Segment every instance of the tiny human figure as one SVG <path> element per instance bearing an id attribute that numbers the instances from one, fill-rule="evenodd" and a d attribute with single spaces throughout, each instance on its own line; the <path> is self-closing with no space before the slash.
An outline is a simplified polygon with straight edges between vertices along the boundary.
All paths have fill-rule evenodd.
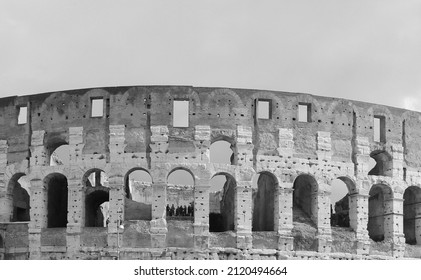
<path id="1" fill-rule="evenodd" d="M 173 203 L 170 210 L 170 216 L 174 216 L 175 211 L 175 207 Z"/>

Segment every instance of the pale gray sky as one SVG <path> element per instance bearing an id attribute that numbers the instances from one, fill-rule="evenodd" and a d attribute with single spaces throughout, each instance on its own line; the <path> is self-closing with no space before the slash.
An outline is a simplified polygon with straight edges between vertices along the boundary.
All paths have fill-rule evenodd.
<path id="1" fill-rule="evenodd" d="M 18 1 L 0 0 L 0 96 L 19 95 L 87 87 L 126 85 L 182 85 L 251 88 L 310 93 L 318 95 L 339 97 L 421 110 L 421 1 L 367 0 L 341 1 L 337 0 L 249 1 L 217 1 L 182 0 L 172 1 Z"/>

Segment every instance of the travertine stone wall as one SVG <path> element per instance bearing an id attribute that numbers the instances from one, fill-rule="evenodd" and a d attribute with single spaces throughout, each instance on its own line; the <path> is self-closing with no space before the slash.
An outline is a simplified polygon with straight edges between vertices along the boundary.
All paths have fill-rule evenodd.
<path id="1" fill-rule="evenodd" d="M 21 258 L 24 251 L 31 259 L 53 258 L 111 258 L 121 254 L 127 258 L 179 258 L 190 249 L 192 258 L 225 258 L 227 248 L 242 258 L 263 258 L 283 255 L 298 257 L 294 244 L 293 196 L 302 190 L 311 189 L 311 193 L 303 193 L 314 226 L 316 234 L 313 248 L 322 256 L 335 258 L 331 250 L 335 242 L 330 221 L 330 197 L 333 179 L 341 179 L 348 187 L 350 226 L 354 235 L 352 254 L 367 257 L 379 247 L 369 237 L 378 233 L 390 247 L 389 257 L 404 257 L 407 248 L 406 239 L 420 243 L 419 207 L 410 208 L 404 199 L 407 189 L 411 187 L 411 196 L 419 196 L 421 184 L 421 113 L 369 103 L 295 93 L 239 89 L 205 88 L 182 86 L 133 86 L 74 90 L 0 99 L 0 224 L 5 225 L 0 235 L 7 249 L 0 251 L 2 258 Z M 235 181 L 233 199 L 226 202 L 234 204 L 234 231 L 209 232 L 209 191 L 211 177 L 222 174 Z M 109 214 L 107 229 L 94 229 L 85 226 L 86 177 L 94 170 L 104 172 L 108 178 Z M 127 195 L 125 185 L 129 173 L 138 168 L 151 174 L 152 221 L 125 220 Z M 189 172 L 194 180 L 190 196 L 194 201 L 194 218 L 167 223 L 166 206 L 174 195 L 168 191 L 168 175 L 179 169 Z M 66 228 L 48 228 L 48 187 L 45 180 L 59 175 L 67 178 L 68 203 Z M 25 228 L 10 221 L 14 206 L 13 189 L 17 178 L 24 175 L 30 180 L 30 220 Z M 211 163 L 210 158 L 210 144 L 220 140 L 229 142 L 234 153 L 232 164 Z M 173 127 L 174 100 L 189 101 L 188 127 Z M 254 200 L 253 178 L 262 173 L 269 174 L 274 186 L 268 186 L 264 198 Z M 9 247 L 11 241 L 4 237 L 4 232 L 27 228 L 27 242 L 18 249 Z M 69 161 L 62 165 L 50 166 L 50 156 L 60 145 L 68 145 Z M 92 99 L 103 99 L 102 117 L 91 117 Z M 267 204 L 273 211 L 270 223 L 252 220 L 263 216 L 253 214 L 253 208 L 264 214 Z M 269 118 L 259 118 L 255 113 L 260 101 L 269 102 Z M 374 117 L 384 119 L 380 140 L 374 139 Z M 19 109 L 22 105 L 28 108 L 27 123 L 17 124 Z M 299 104 L 307 105 L 308 121 L 299 121 Z M 372 186 L 382 186 L 378 197 L 373 197 Z M 101 236 L 97 243 L 87 242 L 89 235 Z M 376 167 L 370 168 L 370 159 L 376 160 Z M 259 229 L 267 227 L 267 231 L 253 231 L 253 225 Z M 421 205 L 419 198 L 408 200 Z M 42 242 L 48 238 L 48 244 Z"/>

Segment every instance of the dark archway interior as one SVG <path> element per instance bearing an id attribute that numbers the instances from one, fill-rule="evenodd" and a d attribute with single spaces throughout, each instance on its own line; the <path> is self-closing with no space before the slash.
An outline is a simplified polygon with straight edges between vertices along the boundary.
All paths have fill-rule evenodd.
<path id="1" fill-rule="evenodd" d="M 417 226 L 416 224 L 417 220 L 417 213 L 420 214 L 421 212 L 421 189 L 415 186 L 411 186 L 405 190 L 403 198 L 404 198 L 404 228 L 405 242 L 409 244 L 413 245 L 417 244 L 416 234 Z"/>
<path id="2" fill-rule="evenodd" d="M 293 187 L 293 221 L 296 221 L 312 223 L 311 218 L 315 213 L 313 213 L 315 206 L 317 202 L 312 198 L 317 191 L 317 184 L 314 178 L 309 175 L 300 175 L 295 179 Z"/>
<path id="3" fill-rule="evenodd" d="M 253 210 L 252 231 L 273 231 L 274 229 L 275 196 L 277 185 L 277 181 L 275 177 L 271 174 L 267 173 L 260 173 L 257 183 L 258 187 L 257 192 L 253 193 Z"/>
<path id="4" fill-rule="evenodd" d="M 105 227 L 107 223 L 104 223 L 104 217 L 103 212 L 100 206 L 105 202 L 109 201 L 109 193 L 108 188 L 103 187 L 99 187 L 97 190 L 93 190 L 86 195 L 85 214 L 85 227 Z"/>
<path id="5" fill-rule="evenodd" d="M 225 175 L 226 181 L 221 191 L 220 209 L 219 213 L 209 213 L 209 232 L 216 232 L 233 231 L 235 227 L 235 196 L 236 182 L 234 178 L 229 175 Z"/>
<path id="6" fill-rule="evenodd" d="M 53 174 L 48 176 L 46 180 L 47 191 L 48 195 L 48 203 L 47 207 L 48 213 L 48 228 L 67 227 L 67 216 L 68 194 L 68 185 L 67 180 L 65 176 L 60 174 Z"/>
<path id="7" fill-rule="evenodd" d="M 376 164 L 373 169 L 369 171 L 368 175 L 387 176 L 393 176 L 393 162 L 391 156 L 385 151 L 375 151 L 370 154 L 370 155 L 376 162 Z"/>
<path id="8" fill-rule="evenodd" d="M 3 238 L 0 234 L 0 248 L 4 248 L 4 243 Z"/>
<path id="9" fill-rule="evenodd" d="M 13 209 L 12 222 L 29 221 L 30 219 L 30 197 L 28 193 L 21 185 L 18 181 L 17 179 L 12 181 L 13 187 Z"/>
<path id="10" fill-rule="evenodd" d="M 369 196 L 369 211 L 368 215 L 369 215 L 367 227 L 368 232 L 371 239 L 376 242 L 383 241 L 385 237 L 385 200 L 391 196 L 391 192 L 390 188 L 384 185 L 379 184 L 374 186 L 370 189 Z"/>

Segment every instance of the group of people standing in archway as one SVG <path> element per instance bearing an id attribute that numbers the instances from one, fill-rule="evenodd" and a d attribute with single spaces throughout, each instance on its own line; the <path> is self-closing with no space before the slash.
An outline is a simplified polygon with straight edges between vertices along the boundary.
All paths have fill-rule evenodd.
<path id="1" fill-rule="evenodd" d="M 171 206 L 168 204 L 167 203 L 166 209 L 166 213 L 167 217 L 193 217 L 194 213 L 194 209 L 193 202 L 191 202 L 188 206 L 184 205 L 175 207 L 173 203 Z"/>

